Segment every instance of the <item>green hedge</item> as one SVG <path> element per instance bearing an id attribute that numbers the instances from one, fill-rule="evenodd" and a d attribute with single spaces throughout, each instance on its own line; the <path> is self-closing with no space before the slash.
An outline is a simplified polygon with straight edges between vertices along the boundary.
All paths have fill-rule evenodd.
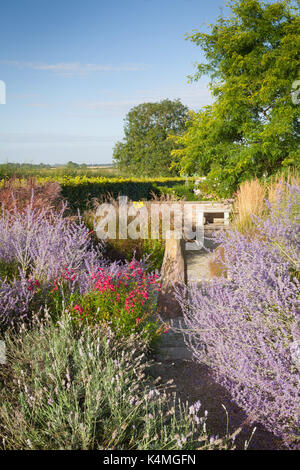
<path id="1" fill-rule="evenodd" d="M 158 187 L 162 186 L 166 186 L 170 188 L 183 181 L 182 178 L 158 180 L 157 179 L 149 180 L 135 180 L 131 179 L 123 180 L 117 180 L 110 178 L 105 181 L 93 181 L 93 178 L 88 181 L 84 180 L 78 184 L 75 184 L 71 181 L 62 182 L 62 194 L 69 202 L 70 206 L 74 209 L 79 208 L 81 211 L 87 208 L 94 197 L 98 199 L 102 196 L 109 194 L 116 198 L 120 195 L 125 196 L 134 201 L 138 201 L 144 199 L 148 200 L 152 198 L 152 192 L 159 196 L 160 192 Z"/>
<path id="2" fill-rule="evenodd" d="M 133 201 L 144 200 L 148 200 L 152 198 L 152 192 L 159 196 L 164 192 L 162 188 L 171 188 L 177 185 L 185 185 L 186 178 L 178 177 L 136 178 L 96 177 L 78 176 L 73 177 L 66 175 L 61 176 L 41 177 L 36 178 L 37 183 L 43 184 L 50 181 L 54 181 L 60 184 L 62 189 L 62 196 L 68 200 L 71 209 L 83 211 L 89 207 L 93 198 L 99 199 L 103 196 L 110 194 L 116 199 L 119 195 L 126 196 Z M 26 177 L 18 180 L 17 184 L 26 184 L 27 181 Z M 195 178 L 189 177 L 190 185 Z M 4 183 L 4 180 L 1 180 L 0 185 Z"/>
<path id="3" fill-rule="evenodd" d="M 160 194 L 159 187 L 166 186 L 170 188 L 181 182 L 181 183 L 186 180 L 183 178 L 174 178 L 144 179 L 134 179 L 102 178 L 96 181 L 93 177 L 89 179 L 83 178 L 79 180 L 76 178 L 70 178 L 63 181 L 58 181 L 62 187 L 62 195 L 68 200 L 70 205 L 73 210 L 79 208 L 81 211 L 86 209 L 94 197 L 98 199 L 104 195 L 111 194 L 115 199 L 119 195 L 126 196 L 133 201 L 142 200 L 148 200 L 152 198 L 152 192 L 158 195 Z"/>

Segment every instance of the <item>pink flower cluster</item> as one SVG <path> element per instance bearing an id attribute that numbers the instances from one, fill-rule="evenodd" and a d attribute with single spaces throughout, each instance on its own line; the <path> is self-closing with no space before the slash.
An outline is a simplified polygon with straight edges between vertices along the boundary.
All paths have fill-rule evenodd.
<path id="1" fill-rule="evenodd" d="M 58 291 L 59 287 L 60 286 L 61 286 L 62 281 L 69 281 L 73 282 L 76 280 L 77 276 L 77 274 L 73 271 L 75 270 L 69 270 L 67 264 L 64 269 L 64 270 L 60 276 L 60 278 L 58 277 L 57 276 L 53 282 L 53 287 L 51 291 L 52 292 Z"/>
<path id="2" fill-rule="evenodd" d="M 74 310 L 79 312 L 79 313 L 81 316 L 84 312 L 83 308 L 79 305 L 75 305 L 73 308 Z"/>
<path id="3" fill-rule="evenodd" d="M 160 290 L 160 285 L 157 281 L 159 277 L 155 274 L 148 275 L 140 262 L 133 260 L 115 275 L 113 275 L 104 268 L 99 268 L 96 274 L 91 275 L 91 279 L 93 283 L 93 289 L 101 293 L 110 291 L 116 293 L 114 298 L 116 302 L 120 302 L 120 292 L 125 288 L 129 290 L 125 297 L 124 304 L 125 310 L 133 313 L 136 306 L 143 306 L 149 299 L 149 291 L 153 288 L 156 292 Z"/>
<path id="4" fill-rule="evenodd" d="M 74 270 L 70 270 L 69 272 L 68 267 L 66 264 L 64 271 L 61 276 L 63 276 L 61 277 L 67 280 L 74 281 L 76 278 L 76 273 L 74 273 Z"/>
<path id="5" fill-rule="evenodd" d="M 28 279 L 28 290 L 30 291 L 32 291 L 36 288 L 34 287 L 38 287 L 40 286 L 40 282 L 36 279 Z"/>

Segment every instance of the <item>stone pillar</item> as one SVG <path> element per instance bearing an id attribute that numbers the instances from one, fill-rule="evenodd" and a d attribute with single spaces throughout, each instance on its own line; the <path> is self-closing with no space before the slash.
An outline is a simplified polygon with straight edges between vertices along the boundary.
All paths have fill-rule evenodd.
<path id="1" fill-rule="evenodd" d="M 186 283 L 186 269 L 184 255 L 184 242 L 183 238 L 177 239 L 173 236 L 166 240 L 166 244 L 164 258 L 161 271 L 162 285 L 158 300 L 158 309 L 159 313 L 164 319 L 182 316 L 182 311 L 174 295 L 174 287 L 177 285 Z"/>

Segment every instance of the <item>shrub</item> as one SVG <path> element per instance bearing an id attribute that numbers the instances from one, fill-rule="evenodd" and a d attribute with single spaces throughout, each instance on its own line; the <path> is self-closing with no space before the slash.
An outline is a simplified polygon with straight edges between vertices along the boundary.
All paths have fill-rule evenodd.
<path id="1" fill-rule="evenodd" d="M 227 267 L 227 277 L 214 278 L 211 282 L 203 283 L 200 288 L 195 285 L 186 290 L 177 290 L 177 296 L 184 313 L 185 320 L 190 330 L 187 334 L 186 338 L 197 360 L 206 363 L 213 368 L 217 380 L 227 388 L 237 403 L 244 408 L 253 420 L 260 421 L 271 431 L 284 439 L 288 446 L 296 446 L 295 441 L 299 424 L 299 381 L 300 363 L 295 354 L 295 349 L 299 350 L 299 239 L 300 228 L 298 221 L 300 194 L 299 187 L 286 185 L 283 199 L 279 197 L 276 204 L 267 203 L 269 214 L 266 218 L 255 217 L 255 235 L 243 234 L 234 229 L 214 236 L 223 248 L 219 263 Z"/>
<path id="2" fill-rule="evenodd" d="M 7 324 L 19 318 L 24 318 L 32 309 L 37 307 L 39 303 L 38 299 L 44 299 L 43 304 L 47 299 L 47 293 L 51 284 L 63 271 L 66 266 L 70 270 L 74 270 L 77 274 L 77 285 L 81 292 L 87 289 L 91 272 L 101 265 L 101 260 L 99 248 L 96 250 L 91 243 L 89 230 L 79 216 L 76 222 L 69 220 L 64 217 L 65 206 L 58 212 L 54 212 L 50 207 L 34 208 L 34 197 L 31 202 L 24 210 L 20 210 L 16 207 L 12 211 L 3 210 L 0 219 L 0 270 L 1 274 L 0 295 L 0 324 Z"/>
<path id="3" fill-rule="evenodd" d="M 156 186 L 157 192 L 162 196 L 164 195 L 173 197 L 175 200 L 181 199 L 189 201 L 196 201 L 203 200 L 212 201 L 220 199 L 216 195 L 206 183 L 203 177 L 197 179 L 196 177 L 187 179 L 184 184 L 175 184 L 171 187 L 167 186 Z"/>
<path id="4" fill-rule="evenodd" d="M 49 305 L 51 309 L 57 313 L 65 306 L 77 324 L 98 325 L 106 326 L 121 335 L 128 336 L 133 332 L 139 331 L 151 342 L 156 339 L 161 332 L 154 314 L 158 292 L 160 287 L 157 274 L 147 274 L 145 265 L 141 262 L 133 260 L 122 265 L 102 265 L 90 276 L 88 288 L 82 292 L 77 288 L 76 272 L 65 269 L 60 278 L 56 279 L 51 290 L 52 301 Z"/>
<path id="5" fill-rule="evenodd" d="M 164 256 L 165 248 L 165 241 L 161 239 L 144 239 L 142 247 L 142 256 L 147 259 L 147 264 L 149 265 L 149 269 L 157 271 L 160 271 L 162 266 Z"/>
<path id="6" fill-rule="evenodd" d="M 282 208 L 285 199 L 287 201 L 289 197 L 289 185 L 299 186 L 300 182 L 299 174 L 295 171 L 290 170 L 286 173 L 279 173 L 272 177 L 268 181 L 256 179 L 250 181 L 246 181 L 241 184 L 236 194 L 233 209 L 234 216 L 233 219 L 233 223 L 239 231 L 244 231 L 255 230 L 255 225 L 253 215 L 262 217 L 268 213 L 268 208 L 266 204 L 266 199 L 274 205 L 277 203 L 278 196 L 280 195 L 280 199 L 279 203 Z"/>
<path id="7" fill-rule="evenodd" d="M 48 181 L 44 184 L 38 183 L 36 179 L 30 178 L 27 180 L 22 180 L 15 178 L 10 178 L 12 179 L 2 181 L 0 188 L 0 205 L 7 210 L 12 211 L 16 208 L 20 211 L 25 210 L 29 204 L 30 205 L 37 209 L 42 209 L 47 208 L 58 209 L 62 209 L 62 202 L 61 187 L 56 181 Z"/>
<path id="8" fill-rule="evenodd" d="M 198 199 L 193 192 L 194 186 L 190 184 L 188 186 L 184 184 L 177 184 L 171 187 L 165 186 L 160 186 L 162 187 L 157 186 L 157 190 L 158 194 L 165 195 L 169 195 L 174 197 L 174 199 L 194 200 Z"/>
<path id="9" fill-rule="evenodd" d="M 112 261 L 120 261 L 124 262 L 132 260 L 134 258 L 137 260 L 143 260 L 147 259 L 147 269 L 149 272 L 161 269 L 164 254 L 165 242 L 160 235 L 159 239 L 144 238 L 132 239 L 131 238 L 121 239 L 118 237 L 119 223 L 119 201 L 114 198 L 112 194 L 108 194 L 101 197 L 100 200 L 94 199 L 93 203 L 94 209 L 84 211 L 83 218 L 86 224 L 93 232 L 95 234 L 94 239 L 97 239 L 96 231 L 97 219 L 95 216 L 98 206 L 102 203 L 108 203 L 114 206 L 117 215 L 116 228 L 116 238 L 107 238 L 106 241 L 104 255 Z M 151 225 L 150 210 L 148 222 L 150 228 Z M 133 217 L 129 216 L 127 221 L 131 221 Z M 130 200 L 128 204 L 133 204 Z M 144 205 L 143 200 L 141 205 Z"/>
<path id="10" fill-rule="evenodd" d="M 183 178 L 178 177 L 164 178 L 124 178 L 88 177 L 82 176 L 72 177 L 64 176 L 66 177 L 44 178 L 39 178 L 38 181 L 43 184 L 48 181 L 55 181 L 61 185 L 63 197 L 68 200 L 71 208 L 76 211 L 79 209 L 82 211 L 88 207 L 93 198 L 99 199 L 104 195 L 111 194 L 115 199 L 120 195 L 126 195 L 129 199 L 134 200 L 151 199 L 152 193 L 157 193 L 157 187 L 164 185 L 170 187 L 183 181 Z"/>
<path id="11" fill-rule="evenodd" d="M 64 218 L 64 208 L 59 212 L 53 212 L 50 208 L 35 209 L 33 203 L 23 210 L 3 211 L 0 221 L 0 282 L 0 320 L 2 327 L 21 320 L 30 319 L 33 313 L 39 313 L 46 303 L 51 307 L 54 322 L 58 319 L 63 305 L 69 308 L 73 318 L 83 318 L 86 323 L 108 323 L 114 328 L 127 335 L 136 330 L 143 330 L 145 335 L 150 335 L 153 340 L 158 332 L 156 320 L 148 318 L 154 311 L 157 287 L 157 276 L 147 273 L 148 266 L 142 262 L 109 263 L 101 255 L 102 243 L 96 249 L 91 240 L 91 233 L 80 217 L 75 221 Z M 84 317 L 77 314 L 83 309 Z M 76 305 L 79 310 L 73 310 Z"/>
<path id="12" fill-rule="evenodd" d="M 163 261 L 165 246 L 165 241 L 161 239 L 122 239 L 116 238 L 118 239 L 107 239 L 105 244 L 104 255 L 109 259 L 113 261 L 121 260 L 123 262 L 129 261 L 134 258 L 138 260 L 147 260 L 147 272 L 160 271 Z"/>
<path id="13" fill-rule="evenodd" d="M 76 450 L 116 450 L 194 449 L 199 448 L 220 449 L 232 446 L 228 439 L 218 439 L 210 443 L 205 430 L 205 418 L 198 417 L 200 403 L 189 407 L 170 399 L 163 388 L 145 375 L 150 365 L 146 358 L 147 344 L 137 334 L 123 340 L 106 330 L 104 335 L 101 328 L 86 326 L 80 329 L 72 324 L 68 315 L 62 315 L 59 324 L 55 326 L 47 316 L 43 322 L 39 321 L 29 330 L 25 327 L 21 328 L 17 336 L 12 330 L 6 334 L 8 364 L 0 369 L 0 427 L 1 445 L 3 449 Z"/>

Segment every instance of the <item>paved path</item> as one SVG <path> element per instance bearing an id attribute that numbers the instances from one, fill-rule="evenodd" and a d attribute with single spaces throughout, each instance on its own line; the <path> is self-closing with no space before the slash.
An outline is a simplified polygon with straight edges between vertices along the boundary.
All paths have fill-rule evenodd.
<path id="1" fill-rule="evenodd" d="M 212 256 L 212 252 L 218 246 L 212 239 L 212 232 L 217 229 L 223 228 L 223 226 L 217 226 L 212 224 L 207 228 L 205 228 L 204 237 L 204 247 L 200 250 L 189 250 L 185 251 L 185 259 L 187 267 L 187 283 L 198 282 L 209 279 L 209 262 Z M 163 336 L 157 350 L 157 356 L 158 360 L 192 360 L 192 355 L 185 343 L 182 333 L 176 331 L 180 325 L 184 327 L 183 317 L 179 317 L 171 320 L 171 328 L 169 332 Z"/>
<path id="2" fill-rule="evenodd" d="M 205 228 L 204 235 L 204 247 L 200 250 L 185 250 L 185 257 L 187 268 L 187 282 L 198 282 L 209 279 L 209 262 L 212 256 L 212 252 L 218 245 L 211 239 L 213 231 L 224 227 L 211 224 L 209 227 Z"/>

